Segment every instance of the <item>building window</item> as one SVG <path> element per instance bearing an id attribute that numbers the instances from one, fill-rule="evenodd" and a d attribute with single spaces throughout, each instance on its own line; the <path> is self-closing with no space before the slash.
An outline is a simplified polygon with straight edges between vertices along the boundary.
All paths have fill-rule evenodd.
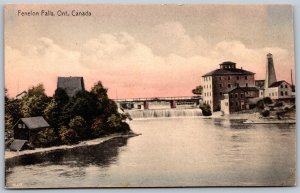
<path id="1" fill-rule="evenodd" d="M 232 94 L 231 92 L 230 97 L 233 98 L 233 93 Z"/>
<path id="2" fill-rule="evenodd" d="M 210 95 L 211 97 L 211 93 L 210 91 Z"/>
<path id="3" fill-rule="evenodd" d="M 230 76 L 228 76 L 228 80 L 230 80 Z"/>
<path id="4" fill-rule="evenodd" d="M 283 88 L 283 85 L 280 85 L 281 88 Z"/>
<path id="5" fill-rule="evenodd" d="M 282 90 L 281 92 L 281 96 L 284 96 L 284 94 Z"/>
<path id="6" fill-rule="evenodd" d="M 222 80 L 221 76 L 220 78 L 219 76 L 219 80 Z"/>
<path id="7" fill-rule="evenodd" d="M 22 124 L 18 124 L 18 128 L 22 128 Z"/>
<path id="8" fill-rule="evenodd" d="M 285 87 L 286 88 L 288 88 L 286 84 Z"/>
<path id="9" fill-rule="evenodd" d="M 238 102 L 236 102 L 236 106 L 238 106 Z"/>
<path id="10" fill-rule="evenodd" d="M 228 102 L 225 102 L 225 106 L 228 106 Z"/>
<path id="11" fill-rule="evenodd" d="M 222 94 L 224 93 L 220 92 L 220 96 L 224 95 Z"/>
<path id="12" fill-rule="evenodd" d="M 248 83 L 246 83 L 246 87 L 248 87 Z"/>
<path id="13" fill-rule="evenodd" d="M 286 90 L 285 93 L 286 97 L 288 94 L 288 92 Z"/>
<path id="14" fill-rule="evenodd" d="M 234 103 L 230 102 L 230 106 L 234 105 L 232 104 Z"/>
<path id="15" fill-rule="evenodd" d="M 241 94 L 241 98 L 244 98 L 244 94 L 242 92 Z"/>
<path id="16" fill-rule="evenodd" d="M 249 77 L 245 76 L 245 80 L 248 80 L 248 78 Z"/>
<path id="17" fill-rule="evenodd" d="M 219 84 L 219 87 L 222 88 L 222 84 Z"/>
<path id="18" fill-rule="evenodd" d="M 228 84 L 228 88 L 231 88 L 231 86 L 232 85 Z"/>
<path id="19" fill-rule="evenodd" d="M 235 77 L 238 79 L 236 80 L 239 80 L 239 76 Z"/>
<path id="20" fill-rule="evenodd" d="M 271 96 L 271 93 L 269 93 L 269 96 Z"/>
<path id="21" fill-rule="evenodd" d="M 272 96 L 274 96 L 274 93 L 272 93 Z"/>
<path id="22" fill-rule="evenodd" d="M 235 98 L 238 98 L 238 93 L 235 93 Z"/>

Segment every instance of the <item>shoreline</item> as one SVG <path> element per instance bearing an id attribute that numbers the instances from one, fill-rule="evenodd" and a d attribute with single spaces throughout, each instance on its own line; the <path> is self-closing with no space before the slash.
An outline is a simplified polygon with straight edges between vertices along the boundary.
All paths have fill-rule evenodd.
<path id="1" fill-rule="evenodd" d="M 129 134 L 115 133 L 117 134 L 112 134 L 107 136 L 101 137 L 94 139 L 83 141 L 79 142 L 78 144 L 70 145 L 62 145 L 49 147 L 43 148 L 37 148 L 33 150 L 27 150 L 16 152 L 18 151 L 9 151 L 5 150 L 4 152 L 4 156 L 5 160 L 6 160 L 20 156 L 25 155 L 33 154 L 37 153 L 41 153 L 49 152 L 57 150 L 66 149 L 72 149 L 78 147 L 86 146 L 97 145 L 103 143 L 112 139 L 124 137 L 128 138 L 138 136 L 142 134 L 128 133 Z"/>

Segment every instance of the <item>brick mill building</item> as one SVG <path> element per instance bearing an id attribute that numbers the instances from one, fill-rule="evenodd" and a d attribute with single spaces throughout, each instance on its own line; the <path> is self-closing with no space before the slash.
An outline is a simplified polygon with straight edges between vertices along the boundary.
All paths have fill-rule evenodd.
<path id="1" fill-rule="evenodd" d="M 246 109 L 247 105 L 246 102 L 246 98 L 253 97 L 258 97 L 258 90 L 255 86 L 255 79 L 254 77 L 255 73 L 245 70 L 241 68 L 236 68 L 236 63 L 228 61 L 220 64 L 220 68 L 210 72 L 202 76 L 203 92 L 203 102 L 209 104 L 213 111 L 217 111 L 221 110 L 221 100 L 225 99 L 225 97 L 229 97 L 230 100 L 226 103 L 230 110 L 232 112 L 241 110 Z"/>

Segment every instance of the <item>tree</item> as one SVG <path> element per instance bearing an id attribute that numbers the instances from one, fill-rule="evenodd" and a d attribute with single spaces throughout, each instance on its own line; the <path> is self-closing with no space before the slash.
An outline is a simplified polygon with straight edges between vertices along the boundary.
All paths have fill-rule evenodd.
<path id="1" fill-rule="evenodd" d="M 273 103 L 270 97 L 264 97 L 263 100 L 264 104 L 272 104 Z"/>
<path id="2" fill-rule="evenodd" d="M 91 128 L 92 136 L 95 137 L 99 137 L 106 134 L 105 127 L 104 123 L 103 122 L 102 118 L 98 117 L 94 120 L 94 121 L 92 125 L 91 124 Z"/>
<path id="3" fill-rule="evenodd" d="M 47 106 L 44 111 L 44 117 L 51 126 L 57 129 L 58 128 L 61 126 L 61 111 L 62 111 L 58 104 L 54 98 L 52 98 L 50 102 Z"/>
<path id="4" fill-rule="evenodd" d="M 203 90 L 203 87 L 200 85 L 198 86 L 194 89 L 192 91 L 193 94 L 197 95 L 201 95 Z"/>
<path id="5" fill-rule="evenodd" d="M 22 114 L 20 108 L 20 100 L 14 99 L 12 99 L 7 96 L 7 88 L 5 91 L 6 96 L 5 94 L 5 138 L 6 140 L 10 140 L 13 136 L 13 127 L 16 122 L 22 117 Z"/>
<path id="6" fill-rule="evenodd" d="M 58 135 L 57 134 L 53 128 L 47 128 L 43 130 L 39 132 L 38 131 L 37 137 L 34 144 L 35 144 L 35 146 L 43 147 L 47 147 L 52 146 L 56 144 L 58 139 Z"/>
<path id="7" fill-rule="evenodd" d="M 42 84 L 37 85 L 39 86 L 34 87 L 34 86 L 28 90 L 28 94 L 21 100 L 21 111 L 24 117 L 42 116 L 45 109 L 49 101 L 49 99 L 45 93 L 45 92 L 44 88 Z"/>
<path id="8" fill-rule="evenodd" d="M 98 101 L 95 95 L 90 93 L 86 91 L 80 91 L 73 97 L 72 97 L 68 104 L 64 107 L 63 111 L 63 115 L 67 121 L 68 117 L 70 119 L 76 116 L 80 116 L 81 117 L 89 124 L 99 115 L 98 102 Z"/>
<path id="9" fill-rule="evenodd" d="M 79 138 L 76 131 L 75 130 L 64 127 L 61 127 L 59 133 L 60 139 L 63 144 L 67 144 L 70 145 L 78 142 Z"/>
<path id="10" fill-rule="evenodd" d="M 60 88 L 57 88 L 55 91 L 55 92 L 53 97 L 59 106 L 61 108 L 66 105 L 69 101 L 69 97 L 64 89 Z"/>
<path id="11" fill-rule="evenodd" d="M 87 132 L 88 128 L 87 130 L 87 124 L 85 120 L 81 117 L 79 116 L 77 116 L 71 119 L 69 124 L 69 128 L 76 131 L 80 138 L 81 137 L 86 138 L 88 134 Z"/>
<path id="12" fill-rule="evenodd" d="M 256 106 L 259 110 L 263 110 L 265 106 L 264 103 L 264 101 L 263 100 L 259 100 L 258 102 L 257 100 Z"/>
<path id="13" fill-rule="evenodd" d="M 203 116 L 211 116 L 212 115 L 211 108 L 209 104 L 204 103 L 204 104 L 201 105 L 200 108 L 202 111 Z"/>

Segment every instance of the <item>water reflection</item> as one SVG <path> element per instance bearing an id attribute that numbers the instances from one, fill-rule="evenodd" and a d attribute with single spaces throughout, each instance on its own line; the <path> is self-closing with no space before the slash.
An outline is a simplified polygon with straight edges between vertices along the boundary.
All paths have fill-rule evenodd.
<path id="1" fill-rule="evenodd" d="M 80 147 L 76 147 L 72 149 L 65 149 L 55 150 L 50 152 L 44 153 L 38 153 L 27 155 L 23 155 L 16 158 L 12 158 L 6 161 L 6 170 L 9 170 L 9 168 L 21 165 L 27 165 L 38 164 L 43 163 L 43 165 L 56 164 L 63 165 L 67 165 L 71 167 L 81 167 L 91 165 L 95 165 L 103 167 L 107 167 L 111 164 L 116 162 L 118 158 L 117 158 L 119 153 L 120 147 L 125 146 L 127 143 L 128 138 L 116 138 L 105 142 L 101 144 L 90 146 Z"/>

